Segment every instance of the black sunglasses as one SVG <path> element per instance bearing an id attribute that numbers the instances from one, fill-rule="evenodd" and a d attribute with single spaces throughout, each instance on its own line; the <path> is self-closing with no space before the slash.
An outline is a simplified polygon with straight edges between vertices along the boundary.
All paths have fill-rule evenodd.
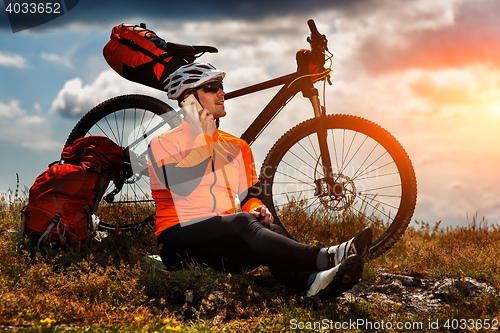
<path id="1" fill-rule="evenodd" d="M 206 83 L 198 87 L 198 89 L 204 89 L 202 90 L 206 93 L 216 93 L 220 90 L 224 90 L 223 85 L 221 81 L 213 81 Z"/>

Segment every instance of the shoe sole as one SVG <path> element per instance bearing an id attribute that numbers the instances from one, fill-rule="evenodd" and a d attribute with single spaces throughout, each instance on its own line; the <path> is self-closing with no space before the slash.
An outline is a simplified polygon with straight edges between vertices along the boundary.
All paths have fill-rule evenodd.
<path id="1" fill-rule="evenodd" d="M 339 269 L 333 279 L 327 287 L 319 292 L 318 292 L 317 296 L 321 299 L 327 300 L 334 300 L 344 292 L 349 290 L 359 282 L 361 278 L 364 266 L 364 262 L 363 258 L 359 255 L 353 254 L 348 257 L 340 264 Z"/>
<path id="2" fill-rule="evenodd" d="M 368 254 L 372 241 L 373 237 L 373 230 L 370 228 L 365 228 L 354 238 L 351 246 L 353 247 L 353 253 L 361 256 L 364 257 Z"/>

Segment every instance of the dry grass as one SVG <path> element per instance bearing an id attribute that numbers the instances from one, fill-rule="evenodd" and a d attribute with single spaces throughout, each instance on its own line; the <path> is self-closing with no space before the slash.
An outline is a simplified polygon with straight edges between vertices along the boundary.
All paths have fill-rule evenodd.
<path id="1" fill-rule="evenodd" d="M 64 330 L 110 332 L 167 332 L 178 331 L 273 332 L 290 331 L 290 320 L 313 321 L 326 318 L 342 322 L 361 318 L 373 321 L 401 320 L 410 322 L 452 318 L 500 318 L 500 302 L 497 296 L 486 296 L 476 299 L 455 299 L 455 305 L 446 310 L 411 317 L 404 313 L 367 303 L 342 301 L 331 303 L 307 299 L 276 283 L 265 269 L 244 274 L 232 275 L 215 272 L 209 269 L 192 265 L 181 271 L 167 274 L 154 270 L 144 262 L 143 255 L 156 253 L 152 225 L 137 231 L 112 233 L 101 242 L 93 242 L 80 252 L 70 252 L 55 258 L 46 258 L 27 249 L 20 255 L 15 253 L 20 217 L 19 211 L 26 200 L 24 195 L 10 192 L 0 197 L 0 325 L 16 327 L 29 332 L 47 332 Z M 384 255 L 367 263 L 364 278 L 369 279 L 378 270 L 429 278 L 455 278 L 472 277 L 500 290 L 500 261 L 497 255 L 500 251 L 500 229 L 474 217 L 468 227 L 443 230 L 424 223 L 418 223 L 407 231 L 396 245 Z M 350 222 L 333 226 L 323 223 L 315 229 L 305 229 L 304 238 L 310 242 L 316 241 L 326 243 L 343 240 L 357 227 Z"/>
<path id="2" fill-rule="evenodd" d="M 500 287 L 500 261 L 498 255 L 500 248 L 500 228 L 496 226 L 488 226 L 484 220 L 480 224 L 474 217 L 468 227 L 441 229 L 431 229 L 429 225 L 424 222 L 417 225 L 418 229 L 413 228 L 408 230 L 402 240 L 395 245 L 391 252 L 378 260 L 379 264 L 397 263 L 401 272 L 408 274 L 419 274 L 425 277 L 440 278 L 450 277 L 455 278 L 471 277 L 481 281 L 487 282 L 497 287 Z"/>

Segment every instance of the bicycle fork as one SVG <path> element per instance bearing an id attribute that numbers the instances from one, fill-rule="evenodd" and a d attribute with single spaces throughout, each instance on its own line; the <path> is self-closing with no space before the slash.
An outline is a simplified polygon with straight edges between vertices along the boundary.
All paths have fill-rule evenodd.
<path id="1" fill-rule="evenodd" d="M 346 190 L 343 184 L 337 181 L 334 176 L 328 143 L 328 133 L 326 123 L 325 121 L 320 119 L 325 117 L 326 115 L 321 106 L 318 90 L 314 88 L 309 91 L 308 97 L 314 109 L 314 117 L 319 120 L 316 121 L 316 125 L 320 154 L 321 163 L 323 168 L 323 178 L 315 177 L 315 195 L 321 199 L 327 197 L 334 199 L 335 201 L 342 200 L 346 194 Z"/>

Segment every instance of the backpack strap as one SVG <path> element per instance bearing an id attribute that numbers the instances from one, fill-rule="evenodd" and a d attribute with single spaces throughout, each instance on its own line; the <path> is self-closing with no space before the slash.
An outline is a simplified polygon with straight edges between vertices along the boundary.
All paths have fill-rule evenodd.
<path id="1" fill-rule="evenodd" d="M 63 232 L 61 235 L 60 229 L 61 223 L 58 223 L 57 226 L 57 233 L 59 236 L 60 237 L 64 238 L 66 235 L 66 224 L 64 223 L 63 225 L 64 229 L 63 227 Z"/>
<path id="2" fill-rule="evenodd" d="M 37 244 L 37 250 L 39 250 L 41 244 L 44 239 L 44 238 L 48 238 L 49 235 L 54 226 L 55 226 L 60 223 L 61 219 L 60 215 L 58 213 L 53 219 L 51 222 L 51 223 L 47 229 L 40 237 Z"/>
<path id="3" fill-rule="evenodd" d="M 19 253 L 19 250 L 21 246 L 21 243 L 25 233 L 25 211 L 27 207 L 27 205 L 25 205 L 20 211 L 22 215 L 21 216 L 21 220 L 20 231 L 16 248 L 16 253 Z"/>
<path id="4" fill-rule="evenodd" d="M 152 59 L 166 67 L 168 66 L 168 63 L 164 59 L 143 47 L 137 44 L 133 41 L 125 38 L 118 39 L 118 43 L 119 42 L 134 49 L 135 50 L 140 52 L 146 55 Z"/>
<path id="5" fill-rule="evenodd" d="M 114 168 L 105 168 L 89 167 L 87 171 L 99 173 L 101 175 L 100 180 L 98 191 L 95 196 L 93 200 L 93 209 L 89 205 L 85 205 L 84 207 L 87 218 L 88 228 L 93 236 L 97 230 L 98 222 L 94 222 L 93 215 L 98 209 L 99 204 L 106 189 L 105 187 L 106 183 L 106 179 L 112 172 Z"/>
<path id="6" fill-rule="evenodd" d="M 113 168 L 96 168 L 92 167 L 86 170 L 89 170 L 87 171 L 95 172 L 99 173 L 101 175 L 100 179 L 99 188 L 97 193 L 93 200 L 94 204 L 93 207 L 93 211 L 90 213 L 94 213 L 97 211 L 100 201 L 101 200 L 105 190 L 106 181 L 106 177 L 108 177 L 112 172 Z"/>
<path id="7" fill-rule="evenodd" d="M 88 228 L 92 237 L 94 237 L 97 233 L 99 227 L 100 221 L 100 220 L 95 214 L 94 216 L 95 210 L 91 209 L 89 205 L 86 205 L 84 208 L 86 213 L 87 219 Z"/>

